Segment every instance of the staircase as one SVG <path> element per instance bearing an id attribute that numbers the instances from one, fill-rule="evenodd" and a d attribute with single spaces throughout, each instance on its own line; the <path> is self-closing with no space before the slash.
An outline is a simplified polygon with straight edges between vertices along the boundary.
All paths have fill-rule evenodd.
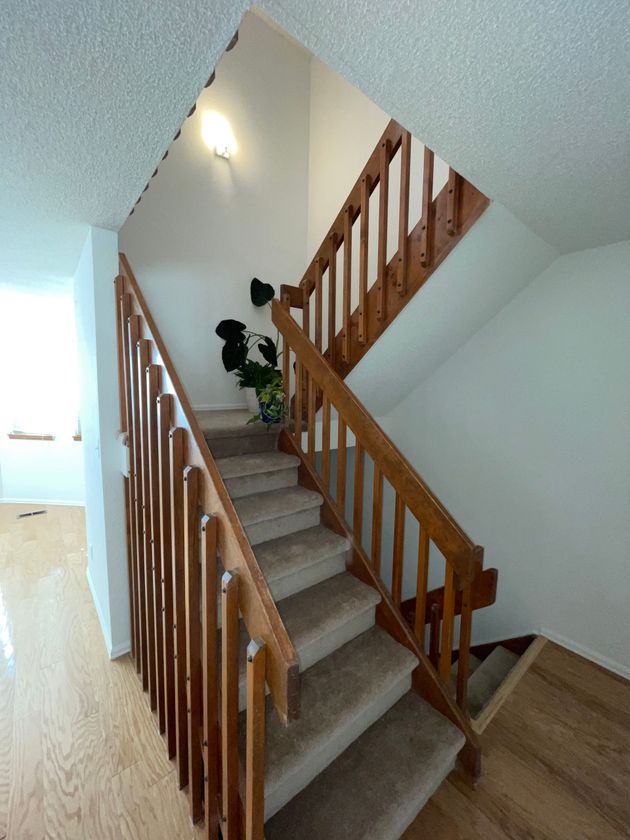
<path id="1" fill-rule="evenodd" d="M 451 169 L 445 189 L 432 196 L 433 155 L 426 148 L 422 219 L 408 232 L 411 136 L 392 121 L 299 287 L 284 286 L 271 311 L 283 343 L 283 380 L 290 414 L 284 427 L 247 426 L 247 411 L 194 413 L 125 255 L 116 282 L 121 428 L 128 436 L 130 469 L 125 481 L 133 658 L 182 789 L 187 788 L 192 822 L 204 821 L 207 838 L 259 840 L 266 838 L 398 838 L 457 761 L 472 781 L 480 775 L 480 747 L 468 715 L 472 612 L 495 601 L 496 570 L 483 569 L 483 550 L 469 538 L 346 385 L 343 379 L 488 205 L 486 198 Z M 398 152 L 402 159 L 396 254 L 387 261 L 389 167 Z M 379 197 L 378 268 L 373 286 L 368 286 L 369 208 L 376 185 Z M 359 269 L 353 274 L 352 228 L 360 227 Z M 336 284 L 337 262 L 343 265 L 341 295 Z M 408 569 L 414 570 L 413 597 L 409 597 Z M 291 316 L 294 308 L 302 310 L 302 325 Z"/>
<path id="2" fill-rule="evenodd" d="M 461 732 L 412 690 L 412 675 L 418 663 L 415 655 L 375 624 L 375 610 L 381 599 L 376 591 L 345 570 L 350 542 L 321 524 L 322 495 L 298 485 L 299 458 L 278 450 L 278 431 L 247 427 L 248 411 L 198 413 L 199 423 L 267 580 L 301 664 L 302 715 L 287 728 L 267 710 L 265 802 L 266 838 L 381 838 L 398 836 L 451 769 L 465 740 Z M 241 671 L 240 707 L 245 707 L 245 678 Z M 334 790 L 338 808 L 322 807 Z M 410 774 L 400 783 L 401 766 L 410 767 Z M 374 768 L 379 767 L 376 797 Z M 247 630 L 241 627 L 241 637 L 246 644 Z M 396 798 L 381 792 L 398 790 Z"/>

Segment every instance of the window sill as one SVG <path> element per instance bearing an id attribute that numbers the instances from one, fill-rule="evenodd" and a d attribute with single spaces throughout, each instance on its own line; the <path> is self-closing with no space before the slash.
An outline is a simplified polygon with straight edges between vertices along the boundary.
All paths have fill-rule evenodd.
<path id="1" fill-rule="evenodd" d="M 16 440 L 30 440 L 47 441 L 51 441 L 55 440 L 55 436 L 51 434 L 45 434 L 14 432 L 8 434 L 9 439 Z"/>

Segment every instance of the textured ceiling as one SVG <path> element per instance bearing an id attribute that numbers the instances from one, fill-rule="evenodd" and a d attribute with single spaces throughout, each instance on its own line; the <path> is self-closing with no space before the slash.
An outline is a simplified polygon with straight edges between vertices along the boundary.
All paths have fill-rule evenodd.
<path id="1" fill-rule="evenodd" d="M 630 238 L 630 0 L 389 0 L 258 0 L 266 13 L 429 145 L 492 198 L 500 201 L 529 227 L 564 252 Z"/>
<path id="2" fill-rule="evenodd" d="M 260 6 L 295 38 L 345 76 L 492 197 L 500 201 L 532 229 L 561 250 L 572 250 L 630 238 L 630 0 L 403 0 L 260 0 Z M 117 230 L 123 222 L 250 4 L 243 0 L 3 0 L 0 27 L 0 280 L 72 274 L 88 223 Z"/>
<path id="3" fill-rule="evenodd" d="M 235 31 L 248 2 L 221 0 L 2 0 L 0 24 L 0 281 L 30 281 L 38 277 L 63 277 L 73 273 L 88 223 L 114 229 L 120 227 Z"/>

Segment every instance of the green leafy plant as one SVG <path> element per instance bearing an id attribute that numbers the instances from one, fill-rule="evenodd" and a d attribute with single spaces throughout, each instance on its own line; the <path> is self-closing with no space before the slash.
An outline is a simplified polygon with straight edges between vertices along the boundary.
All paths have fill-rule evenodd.
<path id="1" fill-rule="evenodd" d="M 224 319 L 216 326 L 216 334 L 225 341 L 222 351 L 222 361 L 227 372 L 234 372 L 237 378 L 239 388 L 254 388 L 260 402 L 270 406 L 269 412 L 265 412 L 268 418 L 282 418 L 284 410 L 284 396 L 282 388 L 282 376 L 277 367 L 279 356 L 279 336 L 277 332 L 275 342 L 271 337 L 248 330 L 245 324 L 234 319 Z M 258 278 L 253 278 L 250 285 L 250 299 L 256 307 L 270 306 L 275 293 L 274 288 L 269 284 L 262 283 Z M 251 358 L 250 354 L 257 349 L 264 362 Z M 265 423 L 278 422 L 274 419 L 266 419 Z M 262 418 L 256 415 L 250 422 Z M 278 395 L 282 393 L 282 401 L 278 401 Z"/>
<path id="2" fill-rule="evenodd" d="M 247 423 L 253 423 L 261 420 L 269 425 L 283 421 L 286 414 L 286 408 L 282 377 L 279 371 L 276 371 L 270 382 L 257 393 L 260 406 L 260 413 L 253 416 Z"/>

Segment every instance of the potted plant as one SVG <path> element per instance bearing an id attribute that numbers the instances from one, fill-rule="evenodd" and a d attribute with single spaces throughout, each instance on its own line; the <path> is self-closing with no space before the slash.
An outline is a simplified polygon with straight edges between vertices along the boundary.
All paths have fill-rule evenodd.
<path id="1" fill-rule="evenodd" d="M 284 396 L 281 372 L 277 368 L 279 354 L 278 347 L 279 335 L 274 342 L 271 337 L 248 330 L 245 324 L 233 319 L 224 319 L 217 325 L 216 334 L 225 341 L 222 351 L 222 361 L 227 372 L 234 372 L 238 381 L 238 387 L 245 391 L 248 407 L 255 414 L 249 422 L 260 420 L 268 424 L 280 422 L 284 415 Z M 253 304 L 258 307 L 270 304 L 275 293 L 272 285 L 263 283 L 254 277 L 250 286 L 250 296 Z M 264 362 L 249 356 L 257 349 Z"/>

